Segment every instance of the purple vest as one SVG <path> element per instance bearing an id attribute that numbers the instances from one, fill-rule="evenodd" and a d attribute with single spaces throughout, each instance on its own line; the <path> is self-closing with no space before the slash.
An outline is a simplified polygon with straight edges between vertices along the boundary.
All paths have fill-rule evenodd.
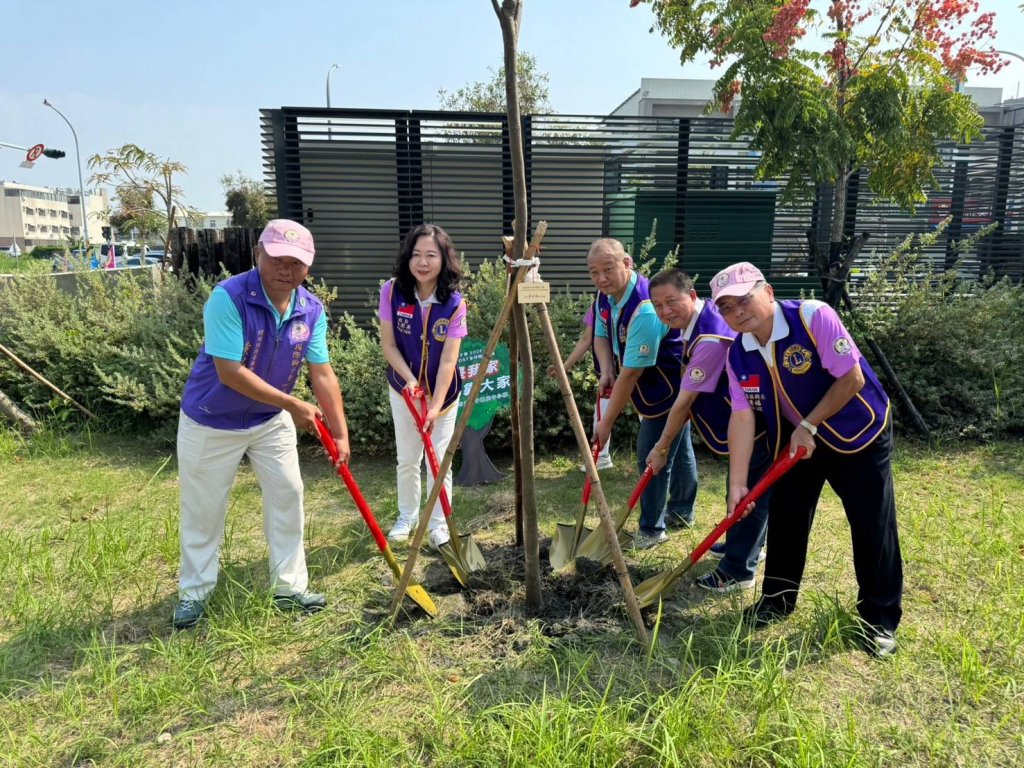
<path id="1" fill-rule="evenodd" d="M 321 302 L 303 287 L 298 287 L 292 316 L 278 330 L 276 318 L 266 299 L 257 269 L 232 277 L 219 284 L 228 294 L 238 309 L 242 321 L 244 343 L 242 364 L 276 389 L 289 394 L 294 388 L 305 354 L 307 344 L 323 310 Z M 221 383 L 217 374 L 213 357 L 207 353 L 204 342 L 185 385 L 181 408 L 190 418 L 206 426 L 221 429 L 248 429 L 264 423 L 282 410 L 252 399 Z"/>
<path id="2" fill-rule="evenodd" d="M 463 301 L 461 293 L 453 292 L 446 303 L 428 305 L 426 323 L 417 301 L 406 302 L 393 278 L 391 284 L 391 307 L 393 328 L 396 345 L 412 371 L 416 374 L 419 384 L 432 397 L 450 320 Z M 457 365 L 444 400 L 445 409 L 457 401 L 463 382 Z M 388 383 L 399 394 L 405 386 L 405 380 L 389 365 L 387 372 Z M 424 333 L 425 328 L 429 328 L 429 333 Z"/>
<path id="3" fill-rule="evenodd" d="M 810 413 L 836 379 L 822 365 L 816 344 L 804 323 L 800 310 L 802 300 L 778 301 L 790 330 L 788 336 L 774 343 L 775 363 L 773 369 L 767 366 L 759 351 L 746 351 L 739 339 L 730 348 L 729 361 L 761 427 L 766 429 L 770 448 L 776 457 L 781 447 L 784 420 L 779 404 L 779 397 L 785 397 L 801 417 Z M 872 443 L 885 428 L 889 417 L 889 399 L 866 359 L 861 358 L 860 363 L 865 379 L 865 386 L 847 404 L 821 424 L 817 434 L 824 443 L 837 452 L 846 453 L 858 452 Z"/>
<path id="4" fill-rule="evenodd" d="M 723 371 L 713 391 L 698 394 L 691 409 L 693 424 L 710 450 L 720 455 L 727 455 L 728 451 L 727 435 L 731 409 L 727 374 Z M 684 368 L 689 363 L 693 350 L 698 343 L 707 338 L 721 339 L 731 344 L 736 335 L 720 315 L 715 305 L 710 301 L 705 301 L 694 328 L 690 341 L 684 344 L 683 361 Z"/>
<path id="5" fill-rule="evenodd" d="M 683 344 L 680 330 L 670 329 L 660 342 L 655 365 L 644 368 L 631 394 L 631 401 L 640 415 L 647 418 L 658 417 L 668 412 L 679 393 Z M 615 328 L 611 323 L 611 298 L 599 292 L 597 303 L 595 325 L 599 322 L 604 322 L 612 348 L 616 377 L 622 366 L 622 355 L 625 349 L 629 323 L 642 305 L 649 302 L 648 279 L 638 274 L 636 283 L 622 309 Z M 615 355 L 612 337 L 617 337 L 619 342 L 619 354 Z"/>

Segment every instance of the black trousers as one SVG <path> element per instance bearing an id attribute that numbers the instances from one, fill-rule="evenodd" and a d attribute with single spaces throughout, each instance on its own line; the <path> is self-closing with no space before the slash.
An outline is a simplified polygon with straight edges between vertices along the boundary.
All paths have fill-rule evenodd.
<path id="1" fill-rule="evenodd" d="M 794 609 L 805 566 L 809 536 L 821 491 L 826 480 L 841 500 L 851 529 L 855 574 L 859 586 L 857 608 L 862 619 L 875 628 L 895 631 L 901 618 L 903 582 L 902 561 L 898 538 L 891 462 L 892 425 L 871 445 L 858 453 L 840 454 L 819 441 L 810 459 L 798 462 L 774 487 L 770 503 L 767 536 L 767 556 L 761 602 L 763 608 L 785 614 Z M 783 443 L 788 451 L 788 440 Z"/>

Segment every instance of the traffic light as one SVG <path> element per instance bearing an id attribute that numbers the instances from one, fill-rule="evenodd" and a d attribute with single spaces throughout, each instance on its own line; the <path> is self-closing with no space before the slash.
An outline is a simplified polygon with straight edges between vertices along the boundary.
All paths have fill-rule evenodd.
<path id="1" fill-rule="evenodd" d="M 111 226 L 101 226 L 101 233 L 104 240 L 111 240 Z"/>
<path id="2" fill-rule="evenodd" d="M 59 159 L 65 157 L 66 153 L 64 151 L 53 149 L 43 149 L 43 155 L 49 158 L 55 159 Z"/>

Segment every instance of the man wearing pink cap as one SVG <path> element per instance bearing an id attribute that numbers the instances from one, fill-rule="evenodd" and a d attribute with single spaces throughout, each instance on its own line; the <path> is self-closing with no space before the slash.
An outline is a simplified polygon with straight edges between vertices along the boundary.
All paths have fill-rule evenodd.
<path id="1" fill-rule="evenodd" d="M 724 269 L 711 279 L 712 297 L 722 317 L 739 336 L 730 348 L 727 364 L 732 412 L 728 426 L 730 512 L 748 490 L 748 469 L 756 433 L 765 432 L 773 456 L 806 448 L 804 459 L 777 483 L 770 498 L 765 569 L 761 598 L 745 613 L 756 628 L 785 617 L 794 610 L 804 569 L 811 526 L 822 487 L 827 481 L 842 502 L 851 529 L 855 572 L 859 588 L 857 601 L 866 649 L 877 656 L 887 656 L 896 651 L 895 632 L 900 621 L 903 580 L 891 467 L 892 427 L 888 397 L 834 310 L 823 302 L 811 300 L 775 301 L 774 290 L 757 267 L 744 261 Z"/>
<path id="2" fill-rule="evenodd" d="M 308 578 L 303 547 L 303 488 L 296 447 L 296 428 L 314 432 L 318 408 L 291 395 L 304 360 L 308 366 L 310 386 L 336 439 L 342 462 L 349 459 L 348 433 L 340 389 L 327 354 L 325 309 L 319 300 L 302 286 L 316 253 L 312 236 L 305 226 L 280 218 L 267 224 L 254 251 L 256 267 L 217 284 L 204 308 L 204 342 L 184 388 L 177 439 L 180 483 L 180 548 L 179 599 L 172 622 L 178 630 L 194 626 L 203 615 L 208 597 L 216 585 L 229 491 L 243 455 L 247 455 L 260 482 L 263 495 L 264 528 L 269 546 L 271 583 L 277 608 L 313 612 L 326 606 L 325 596 L 307 591 Z"/>

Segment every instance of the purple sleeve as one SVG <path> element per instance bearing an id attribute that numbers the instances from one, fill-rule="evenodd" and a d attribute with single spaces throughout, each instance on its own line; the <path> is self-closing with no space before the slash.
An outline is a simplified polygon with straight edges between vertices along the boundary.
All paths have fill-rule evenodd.
<path id="1" fill-rule="evenodd" d="M 734 412 L 750 410 L 750 405 L 742 388 L 739 383 L 730 363 L 727 361 L 726 367 L 729 383 L 729 391 L 731 402 L 731 410 Z M 738 338 L 735 343 L 741 343 Z"/>
<path id="2" fill-rule="evenodd" d="M 826 304 L 820 304 L 811 319 L 810 329 L 816 344 L 823 366 L 834 378 L 839 378 L 846 374 L 858 363 L 862 356 L 852 338 L 835 311 Z"/>
<path id="3" fill-rule="evenodd" d="M 592 302 L 583 318 L 583 324 L 593 329 L 594 325 L 594 305 Z"/>
<path id="4" fill-rule="evenodd" d="M 448 338 L 464 338 L 468 335 L 468 331 L 466 319 L 467 315 L 467 306 L 465 300 L 463 300 L 450 318 L 447 333 Z"/>
<path id="5" fill-rule="evenodd" d="M 685 390 L 700 393 L 713 392 L 717 386 L 720 377 L 724 370 L 728 354 L 729 346 L 726 342 L 715 339 L 710 339 L 697 344 L 683 374 L 681 387 Z"/>
<path id="6" fill-rule="evenodd" d="M 378 312 L 379 319 L 383 322 L 393 323 L 391 307 L 391 300 L 393 280 L 389 280 L 383 284 L 381 288 Z"/>

